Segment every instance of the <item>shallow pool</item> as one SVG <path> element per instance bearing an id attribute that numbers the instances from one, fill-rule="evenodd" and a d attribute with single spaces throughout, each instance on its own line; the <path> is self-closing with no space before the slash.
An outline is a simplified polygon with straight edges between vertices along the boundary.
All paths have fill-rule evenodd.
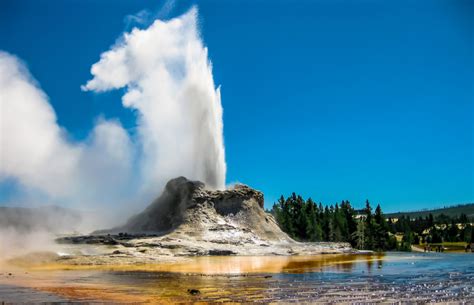
<path id="1" fill-rule="evenodd" d="M 248 302 L 252 301 L 313 302 L 399 301 L 442 302 L 451 301 L 464 301 L 470 303 L 474 301 L 474 254 L 422 253 L 387 253 L 379 254 L 302 256 L 286 257 L 201 257 L 174 264 L 161 264 L 134 266 L 120 266 L 77 268 L 47 268 L 34 271 L 17 269 L 9 276 L 6 269 L 0 272 L 0 301 L 75 301 L 152 302 L 170 303 L 195 301 L 208 302 Z"/>

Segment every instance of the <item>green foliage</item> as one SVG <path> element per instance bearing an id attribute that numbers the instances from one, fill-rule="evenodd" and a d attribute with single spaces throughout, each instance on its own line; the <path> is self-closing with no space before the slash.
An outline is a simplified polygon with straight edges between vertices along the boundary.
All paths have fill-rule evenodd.
<path id="1" fill-rule="evenodd" d="M 396 237 L 393 235 L 389 235 L 388 243 L 388 247 L 386 248 L 391 249 L 397 249 L 398 245 L 398 243 Z"/>
<path id="2" fill-rule="evenodd" d="M 396 248 L 396 239 L 389 237 L 389 226 L 385 220 L 380 206 L 378 206 L 373 216 L 369 201 L 367 201 L 364 217 L 358 220 L 356 218 L 356 213 L 348 201 L 343 201 L 339 204 L 324 207 L 320 202 L 318 206 L 311 198 L 305 200 L 300 196 L 294 193 L 286 199 L 283 196 L 273 205 L 272 212 L 281 228 L 291 237 L 297 240 L 317 242 L 318 241 L 349 242 L 353 246 L 359 249 L 368 249 L 380 251 L 390 250 Z"/>
<path id="3" fill-rule="evenodd" d="M 431 214 L 428 214 L 425 218 L 421 217 L 411 219 L 407 216 L 402 215 L 397 221 L 389 219 L 388 226 L 390 233 L 401 233 L 404 235 L 411 234 L 413 238 L 409 241 L 413 244 L 426 243 L 430 244 L 434 243 L 451 242 L 465 242 L 470 243 L 474 241 L 473 236 L 473 229 L 469 221 L 469 218 L 464 214 L 460 214 L 459 217 L 455 216 L 449 216 L 444 214 L 440 214 L 435 217 Z"/>
<path id="4" fill-rule="evenodd" d="M 441 213 L 434 215 L 430 213 L 424 217 L 412 218 L 400 214 L 399 218 L 391 217 L 387 220 L 382 211 L 381 205 L 377 205 L 374 212 L 369 201 L 367 199 L 365 207 L 358 216 L 348 201 L 343 201 L 334 205 L 324 206 L 321 203 L 317 204 L 310 198 L 306 200 L 294 193 L 287 198 L 281 197 L 273 206 L 271 212 L 275 217 L 280 227 L 291 237 L 297 240 L 319 242 L 317 241 L 349 242 L 354 248 L 381 251 L 392 250 L 411 251 L 411 244 L 429 243 L 428 244 L 447 242 L 474 242 L 474 228 L 470 223 L 470 217 L 463 213 L 458 216 L 454 216 Z M 401 242 L 397 242 L 395 234 L 403 235 Z"/>

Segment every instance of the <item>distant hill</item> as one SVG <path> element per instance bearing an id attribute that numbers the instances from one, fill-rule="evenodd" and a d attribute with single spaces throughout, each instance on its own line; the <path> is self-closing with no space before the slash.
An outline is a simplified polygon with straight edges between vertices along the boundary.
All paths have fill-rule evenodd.
<path id="1" fill-rule="evenodd" d="M 443 214 L 451 217 L 455 216 L 459 216 L 461 214 L 466 214 L 470 219 L 474 219 L 474 203 L 470 203 L 468 204 L 464 204 L 447 207 L 429 210 L 423 210 L 408 212 L 401 212 L 391 213 L 385 214 L 386 217 L 397 218 L 401 217 L 402 215 L 409 216 L 410 218 L 427 217 L 430 213 L 435 217 L 441 214 Z"/>

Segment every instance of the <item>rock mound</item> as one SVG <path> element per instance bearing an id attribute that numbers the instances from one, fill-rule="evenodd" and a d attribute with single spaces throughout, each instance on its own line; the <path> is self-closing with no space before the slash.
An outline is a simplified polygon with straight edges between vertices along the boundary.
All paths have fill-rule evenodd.
<path id="1" fill-rule="evenodd" d="M 196 192 L 204 187 L 203 183 L 196 181 L 191 181 L 183 177 L 179 177 L 168 182 L 162 194 L 156 199 L 141 213 L 132 217 L 124 226 L 117 229 L 129 233 L 160 232 L 164 232 L 172 230 L 184 222 L 186 211 L 191 208 L 195 207 L 197 203 L 194 199 Z"/>
<path id="2" fill-rule="evenodd" d="M 121 258 L 128 260 L 132 257 L 136 259 L 153 261 L 158 257 L 177 257 L 203 255 L 284 255 L 334 253 L 348 252 L 353 251 L 348 243 L 302 243 L 293 240 L 279 228 L 273 216 L 264 211 L 264 198 L 262 193 L 245 185 L 237 185 L 231 189 L 223 190 L 208 190 L 202 182 L 189 180 L 183 177 L 179 177 L 168 182 L 162 194 L 156 199 L 142 212 L 132 217 L 125 225 L 109 230 L 95 232 L 96 235 L 68 237 L 60 241 L 70 243 L 95 243 L 119 246 L 120 253 L 111 255 L 114 260 Z"/>
<path id="3" fill-rule="evenodd" d="M 202 182 L 189 180 L 184 177 L 179 177 L 169 181 L 161 195 L 156 199 L 142 212 L 134 216 L 123 226 L 101 233 L 115 233 L 122 232 L 130 234 L 148 233 L 153 234 L 162 234 L 185 231 L 193 236 L 216 235 L 223 232 L 232 232 L 236 240 L 242 236 L 252 234 L 256 238 L 264 240 L 281 241 L 292 241 L 287 235 L 280 230 L 273 217 L 264 211 L 264 200 L 263 193 L 241 184 L 235 186 L 231 189 L 223 190 L 208 190 Z"/>

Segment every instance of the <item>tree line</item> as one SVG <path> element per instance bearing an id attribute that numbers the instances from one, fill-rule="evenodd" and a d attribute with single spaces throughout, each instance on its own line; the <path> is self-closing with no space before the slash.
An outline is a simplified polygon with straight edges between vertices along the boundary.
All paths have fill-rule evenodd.
<path id="1" fill-rule="evenodd" d="M 282 196 L 273 206 L 271 212 L 274 216 L 282 230 L 295 240 L 314 242 L 326 241 L 337 242 L 348 242 L 354 247 L 358 249 L 374 250 L 379 251 L 394 250 L 399 246 L 394 235 L 390 233 L 390 227 L 383 214 L 379 204 L 373 212 L 370 201 L 366 200 L 366 208 L 358 215 L 348 200 L 334 205 L 324 206 L 321 203 L 317 204 L 310 198 L 306 200 L 299 195 L 293 194 L 286 198 Z"/>
<path id="2" fill-rule="evenodd" d="M 422 244 L 427 243 L 427 244 L 447 242 L 463 242 L 470 243 L 474 242 L 474 229 L 471 224 L 471 220 L 464 214 L 462 213 L 458 216 L 450 216 L 443 214 L 441 214 L 435 217 L 431 214 L 425 217 L 419 217 L 411 219 L 407 216 L 403 215 L 397 219 L 388 218 L 389 227 L 391 232 L 395 233 L 399 232 L 403 233 L 404 242 L 408 244 Z"/>
<path id="3" fill-rule="evenodd" d="M 452 216 L 441 214 L 435 217 L 431 214 L 425 217 L 411 218 L 403 215 L 398 218 L 390 218 L 386 219 L 379 204 L 374 212 L 368 199 L 363 210 L 356 211 L 351 205 L 349 201 L 343 201 L 334 205 L 324 206 L 321 203 L 317 204 L 310 198 L 306 200 L 299 195 L 293 193 L 285 199 L 282 195 L 270 211 L 274 216 L 282 230 L 295 240 L 310 242 L 328 241 L 333 242 L 349 242 L 354 248 L 381 251 L 392 250 L 411 251 L 411 245 L 426 244 L 433 244 L 445 242 L 463 242 L 470 243 L 474 242 L 474 228 L 466 215 Z M 396 235 L 400 236 L 397 242 Z"/>

